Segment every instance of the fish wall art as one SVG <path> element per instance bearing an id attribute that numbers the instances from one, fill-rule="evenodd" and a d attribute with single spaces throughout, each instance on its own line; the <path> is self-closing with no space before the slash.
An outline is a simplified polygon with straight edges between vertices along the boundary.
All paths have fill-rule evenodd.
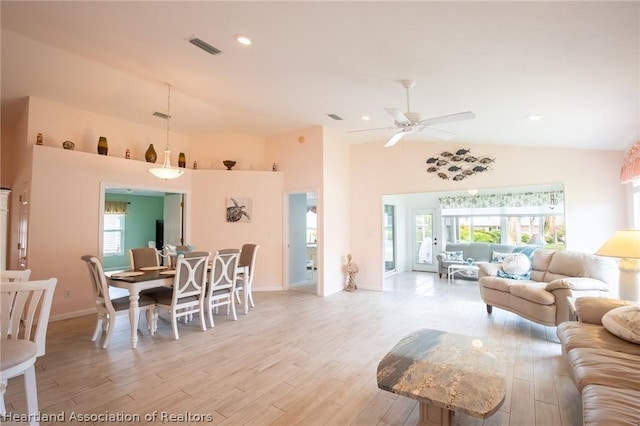
<path id="1" fill-rule="evenodd" d="M 482 173 L 491 170 L 491 166 L 495 161 L 494 157 L 472 155 L 470 149 L 459 149 L 454 152 L 444 151 L 437 156 L 426 159 L 427 171 L 444 180 L 461 181 L 478 173 Z"/>

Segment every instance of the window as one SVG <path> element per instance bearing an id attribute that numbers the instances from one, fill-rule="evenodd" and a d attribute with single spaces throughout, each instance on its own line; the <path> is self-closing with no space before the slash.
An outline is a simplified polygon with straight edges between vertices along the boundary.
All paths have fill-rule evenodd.
<path id="1" fill-rule="evenodd" d="M 126 214 L 104 214 L 103 249 L 103 256 L 120 256 L 124 255 L 124 238 L 125 222 Z"/>

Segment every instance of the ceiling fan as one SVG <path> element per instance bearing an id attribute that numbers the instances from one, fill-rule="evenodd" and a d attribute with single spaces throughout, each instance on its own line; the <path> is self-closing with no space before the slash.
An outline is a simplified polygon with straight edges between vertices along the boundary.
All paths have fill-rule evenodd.
<path id="1" fill-rule="evenodd" d="M 475 114 L 470 111 L 458 113 L 426 119 L 422 119 L 422 115 L 416 112 L 412 112 L 410 108 L 410 89 L 416 84 L 411 80 L 402 80 L 401 83 L 407 92 L 407 111 L 405 114 L 396 108 L 385 108 L 386 112 L 394 118 L 395 127 L 389 127 L 373 129 L 367 129 L 352 131 L 355 132 L 377 130 L 396 130 L 396 133 L 385 143 L 384 147 L 390 147 L 396 144 L 405 135 L 412 133 L 420 132 L 427 129 L 430 134 L 441 139 L 449 140 L 455 137 L 455 134 L 439 129 L 431 127 L 431 125 L 471 119 L 475 118 Z"/>

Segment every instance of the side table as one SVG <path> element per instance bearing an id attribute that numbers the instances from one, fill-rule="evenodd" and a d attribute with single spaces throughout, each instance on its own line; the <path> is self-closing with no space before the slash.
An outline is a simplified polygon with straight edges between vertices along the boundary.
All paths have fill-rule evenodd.
<path id="1" fill-rule="evenodd" d="M 454 411 L 480 418 L 487 418 L 496 412 L 504 402 L 506 391 L 506 360 L 501 346 L 479 337 L 466 336 L 437 330 L 421 329 L 402 338 L 384 357 L 380 362 L 377 369 L 377 382 L 380 389 L 417 400 L 420 405 L 420 426 L 434 425 L 453 426 Z"/>

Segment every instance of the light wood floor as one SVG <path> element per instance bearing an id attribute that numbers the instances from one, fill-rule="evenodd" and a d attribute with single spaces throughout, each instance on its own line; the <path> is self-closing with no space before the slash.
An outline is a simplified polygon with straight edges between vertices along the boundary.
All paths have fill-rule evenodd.
<path id="1" fill-rule="evenodd" d="M 418 418 L 417 402 L 377 389 L 376 370 L 378 362 L 401 337 L 418 328 L 429 328 L 490 338 L 504 345 L 508 357 L 506 401 L 498 412 L 484 420 L 456 414 L 453 420 L 460 425 L 582 425 L 580 396 L 567 374 L 554 328 L 540 326 L 496 308 L 490 317 L 480 299 L 476 281 L 456 280 L 451 287 L 431 273 L 404 273 L 387 279 L 384 292 L 362 291 L 344 292 L 325 298 L 298 291 L 254 293 L 256 308 L 234 321 L 223 315 L 216 315 L 216 327 L 203 332 L 198 329 L 198 321 L 179 325 L 180 341 L 172 340 L 169 322 L 160 319 L 157 335 L 149 336 L 142 318 L 138 349 L 130 350 L 128 317 L 120 317 L 109 348 L 104 350 L 90 339 L 96 319 L 92 316 L 51 323 L 49 329 L 46 355 L 37 361 L 37 378 L 41 413 L 65 414 L 68 425 L 71 413 L 139 414 L 142 423 L 146 413 L 163 412 L 180 415 L 210 414 L 212 424 L 239 425 L 416 425 Z M 26 413 L 22 377 L 10 380 L 5 398 L 8 412 Z M 182 424 L 203 424 L 192 419 Z"/>

